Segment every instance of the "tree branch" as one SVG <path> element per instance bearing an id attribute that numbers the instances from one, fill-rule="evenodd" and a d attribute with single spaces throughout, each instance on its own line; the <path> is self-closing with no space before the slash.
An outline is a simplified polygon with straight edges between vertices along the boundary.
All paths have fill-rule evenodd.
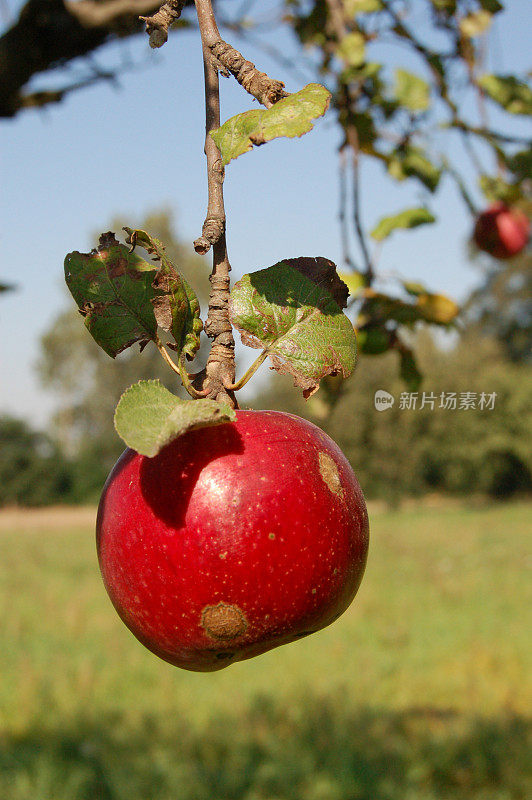
<path id="1" fill-rule="evenodd" d="M 128 23 L 128 21 L 138 23 L 137 17 L 144 12 L 144 14 L 157 7 L 158 3 L 148 0 L 109 0 L 105 2 L 96 2 L 96 0 L 79 0 L 75 2 L 65 0 L 64 4 L 68 12 L 79 20 L 80 24 L 86 28 L 111 28 L 115 26 L 119 28 L 123 25 Z M 134 25 L 138 29 L 138 24 Z"/>
<path id="2" fill-rule="evenodd" d="M 146 31 L 149 35 L 149 43 L 152 48 L 158 48 L 165 44 L 168 38 L 168 29 L 180 16 L 186 1 L 187 0 L 171 0 L 162 4 L 158 12 L 152 16 L 142 16 L 139 18 L 146 23 Z"/>
<path id="3" fill-rule="evenodd" d="M 235 345 L 228 311 L 230 281 L 229 274 L 231 269 L 227 253 L 225 230 L 225 214 L 223 194 L 224 169 L 220 153 L 209 132 L 220 126 L 219 78 L 208 40 L 217 29 L 210 0 L 195 0 L 203 48 L 205 88 L 206 123 L 205 153 L 207 161 L 208 191 L 208 208 L 202 235 L 193 245 L 198 252 L 206 252 L 209 246 L 213 246 L 213 266 L 210 278 L 211 286 L 208 314 L 204 330 L 212 341 L 211 350 L 208 357 L 203 387 L 209 390 L 209 397 L 236 406 L 235 394 L 224 387 L 234 384 L 235 377 Z"/>
<path id="4" fill-rule="evenodd" d="M 0 38 L 0 118 L 13 117 L 25 108 L 59 101 L 65 92 L 54 87 L 50 92 L 45 90 L 37 95 L 25 95 L 23 89 L 33 76 L 79 57 L 87 56 L 114 37 L 123 38 L 142 32 L 142 23 L 138 15 L 156 12 L 161 0 L 78 0 L 28 0 L 21 10 L 18 19 Z"/>
<path id="5" fill-rule="evenodd" d="M 284 89 L 284 83 L 271 78 L 266 74 L 257 70 L 252 62 L 246 60 L 242 54 L 228 43 L 220 39 L 210 46 L 213 55 L 223 68 L 233 75 L 241 86 L 267 108 L 271 107 L 279 100 L 289 95 Z"/>

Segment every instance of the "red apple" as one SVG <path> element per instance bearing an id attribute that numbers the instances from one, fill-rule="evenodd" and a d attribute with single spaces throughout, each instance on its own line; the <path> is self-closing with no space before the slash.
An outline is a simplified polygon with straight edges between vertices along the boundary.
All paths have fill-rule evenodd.
<path id="1" fill-rule="evenodd" d="M 524 249 L 528 241 L 530 230 L 530 221 L 520 209 L 512 208 L 501 202 L 492 205 L 478 216 L 473 233 L 473 238 L 478 248 L 488 253 L 498 259 L 507 259 L 516 255 Z"/>
<path id="2" fill-rule="evenodd" d="M 316 426 L 291 414 L 269 411 L 237 411 L 236 422 L 191 431 L 172 442 L 153 458 L 144 457 L 129 449 L 123 453 L 109 476 L 101 498 L 97 524 L 98 556 L 105 586 L 121 619 L 145 646 L 166 661 L 188 670 L 213 671 L 315 632 L 337 619 L 349 606 L 359 586 L 365 568 L 369 533 L 366 506 L 356 477 L 338 446 Z"/>

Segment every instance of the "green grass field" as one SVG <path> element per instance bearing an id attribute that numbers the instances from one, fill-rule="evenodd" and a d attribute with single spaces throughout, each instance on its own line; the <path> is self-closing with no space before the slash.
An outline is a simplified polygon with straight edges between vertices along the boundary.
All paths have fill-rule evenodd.
<path id="1" fill-rule="evenodd" d="M 60 524 L 20 523 L 0 529 L 0 800 L 431 800 L 437 799 L 522 800 L 532 797 L 530 725 L 532 702 L 532 598 L 527 572 L 531 563 L 529 534 L 532 505 L 520 504 L 475 509 L 445 507 L 373 514 L 370 559 L 363 584 L 352 608 L 328 630 L 215 674 L 186 673 L 161 662 L 140 646 L 115 615 L 99 578 L 92 530 Z"/>

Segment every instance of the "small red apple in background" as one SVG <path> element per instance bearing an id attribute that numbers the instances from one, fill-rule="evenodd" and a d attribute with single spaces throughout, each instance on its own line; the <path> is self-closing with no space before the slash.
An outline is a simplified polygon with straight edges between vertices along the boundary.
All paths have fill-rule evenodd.
<path id="1" fill-rule="evenodd" d="M 499 202 L 493 204 L 478 216 L 473 233 L 473 238 L 478 248 L 499 259 L 508 259 L 520 253 L 527 244 L 530 232 L 530 222 L 526 215 L 519 209 L 509 207 L 505 203 Z"/>
<path id="2" fill-rule="evenodd" d="M 144 645 L 166 661 L 188 670 L 213 671 L 289 642 L 327 626 L 346 610 L 358 589 L 365 568 L 369 533 L 367 513 L 362 491 L 347 460 L 335 443 L 315 425 L 290 414 L 270 411 L 237 411 L 236 422 L 191 431 L 176 439 L 152 459 L 126 449 L 109 476 L 100 501 L 97 526 L 98 555 L 105 586 L 122 620 Z"/>

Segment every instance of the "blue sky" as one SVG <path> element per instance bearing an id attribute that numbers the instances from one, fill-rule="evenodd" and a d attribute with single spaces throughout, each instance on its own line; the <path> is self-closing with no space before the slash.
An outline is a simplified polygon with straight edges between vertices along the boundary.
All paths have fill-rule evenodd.
<path id="1" fill-rule="evenodd" d="M 19 291 L 2 296 L 0 310 L 1 360 L 0 411 L 27 417 L 34 425 L 44 425 L 53 407 L 53 399 L 42 390 L 34 373 L 40 337 L 60 310 L 71 302 L 63 286 L 62 262 L 67 251 L 92 247 L 91 233 L 106 229 L 116 214 L 129 218 L 133 226 L 148 211 L 164 207 L 172 209 L 182 238 L 191 241 L 199 234 L 205 213 L 206 193 L 203 142 L 204 120 L 201 52 L 195 31 L 175 33 L 162 51 L 150 51 L 143 37 L 95 54 L 99 65 L 117 64 L 126 56 L 147 66 L 123 73 L 119 90 L 105 83 L 76 93 L 42 113 L 30 112 L 0 124 L 1 250 L 0 280 L 17 283 Z M 337 148 L 339 135 L 332 116 L 317 123 L 314 131 L 299 140 L 278 140 L 242 157 L 227 168 L 225 187 L 229 250 L 235 280 L 244 272 L 268 266 L 286 256 L 321 255 L 342 262 L 338 223 Z M 450 182 L 446 181 L 429 203 L 439 222 L 413 234 L 398 233 L 384 248 L 378 265 L 384 274 L 401 273 L 462 300 L 479 278 L 478 270 L 468 263 L 466 245 L 472 221 Z M 507 10 L 497 18 L 490 40 L 494 72 L 526 71 L 530 66 L 530 0 L 509 0 Z M 396 186 L 375 163 L 362 164 L 363 220 L 369 231 L 380 217 L 419 203 L 420 194 L 410 181 Z M 254 106 L 234 81 L 223 80 L 222 85 L 222 118 Z M 256 47 L 247 47 L 246 56 L 274 76 L 284 79 L 290 92 L 302 85 Z M 407 51 L 393 53 L 383 47 L 371 57 L 408 68 Z M 287 55 L 298 53 L 290 32 L 276 32 L 275 45 Z M 453 142 L 449 146 L 465 176 L 470 176 L 470 166 Z M 518 118 L 512 123 L 521 134 L 527 132 L 523 120 Z M 276 4 L 268 0 L 261 5 L 266 11 Z M 234 0 L 225 0 L 224 8 L 235 8 Z"/>

